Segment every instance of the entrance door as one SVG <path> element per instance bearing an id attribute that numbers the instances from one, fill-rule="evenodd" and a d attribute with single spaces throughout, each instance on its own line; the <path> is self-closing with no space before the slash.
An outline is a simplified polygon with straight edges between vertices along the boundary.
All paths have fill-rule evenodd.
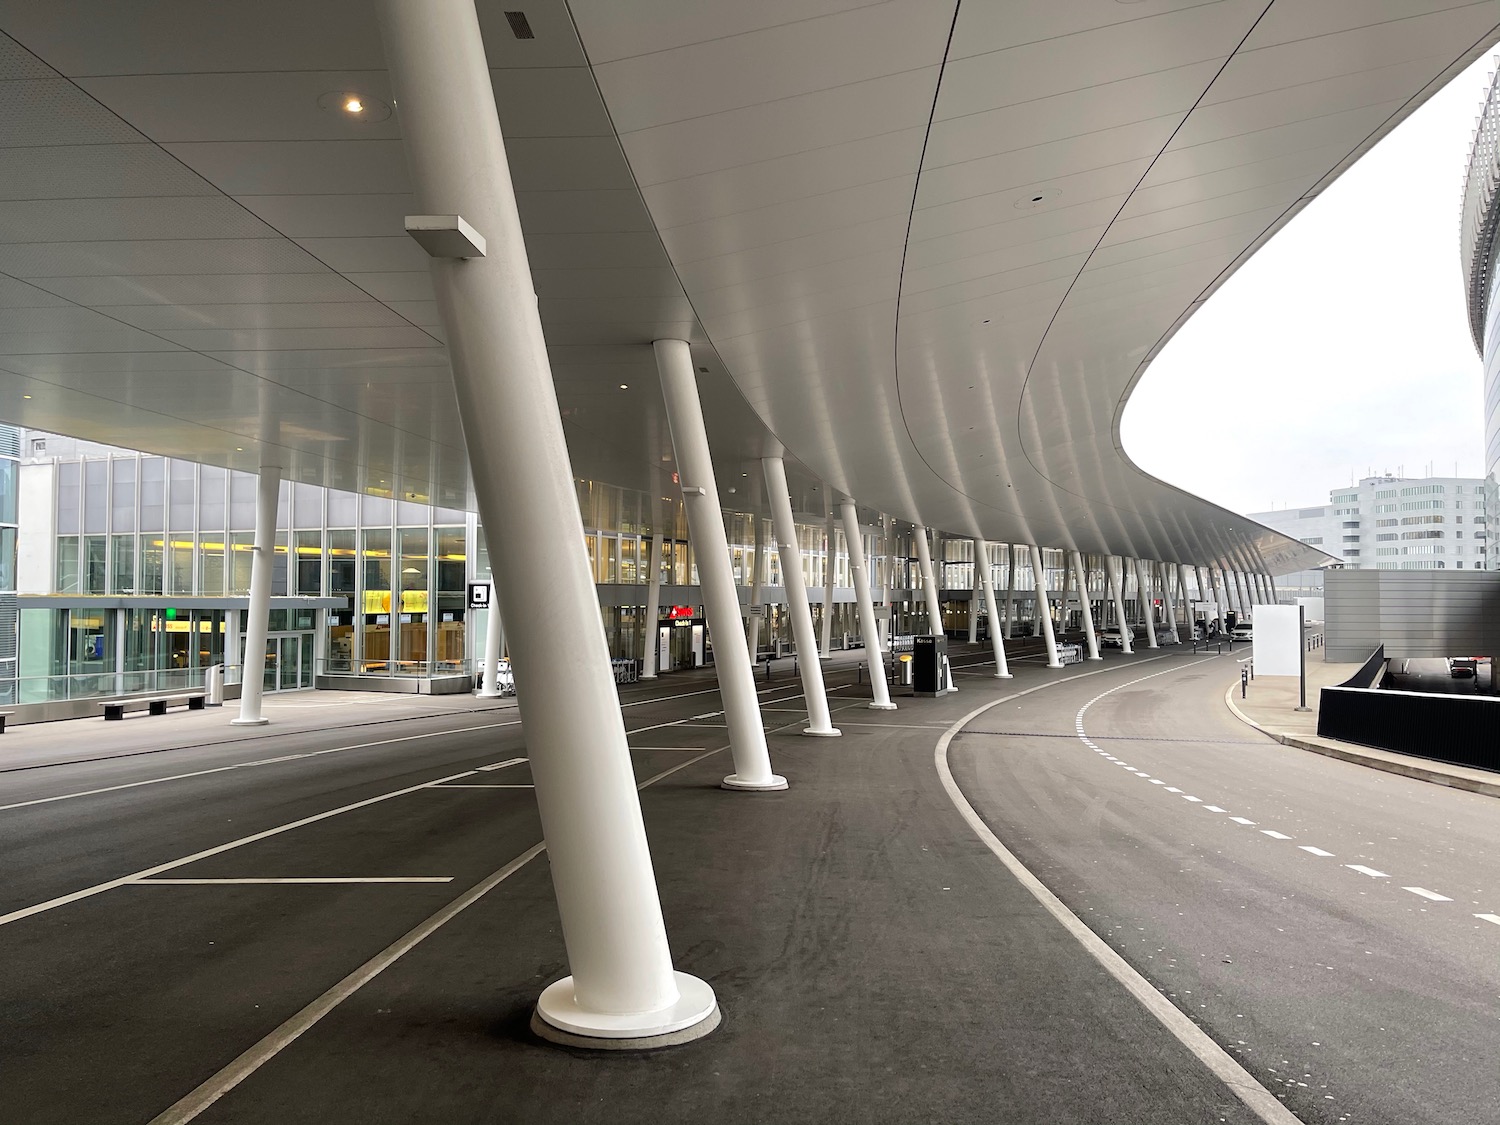
<path id="1" fill-rule="evenodd" d="M 267 639 L 265 663 L 262 688 L 263 692 L 273 692 L 279 690 L 279 679 L 280 653 L 279 638 L 273 636 Z"/>
<path id="2" fill-rule="evenodd" d="M 300 679 L 302 664 L 300 653 L 301 638 L 296 635 L 279 637 L 280 651 L 279 669 L 280 673 L 280 690 L 295 690 L 302 686 Z"/>

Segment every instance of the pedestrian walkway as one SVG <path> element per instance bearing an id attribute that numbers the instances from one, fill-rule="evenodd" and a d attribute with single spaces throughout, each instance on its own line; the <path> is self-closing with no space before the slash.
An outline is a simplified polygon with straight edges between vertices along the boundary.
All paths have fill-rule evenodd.
<path id="1" fill-rule="evenodd" d="M 1247 685 L 1242 699 L 1240 684 L 1233 685 L 1225 698 L 1231 710 L 1246 723 L 1261 730 L 1285 745 L 1345 760 L 1387 772 L 1500 798 L 1500 777 L 1492 772 L 1320 737 L 1317 733 L 1320 688 L 1342 684 L 1362 666 L 1357 663 L 1325 663 L 1321 649 L 1308 653 L 1306 667 L 1308 711 L 1298 711 L 1299 685 L 1297 677 L 1257 677 Z"/>

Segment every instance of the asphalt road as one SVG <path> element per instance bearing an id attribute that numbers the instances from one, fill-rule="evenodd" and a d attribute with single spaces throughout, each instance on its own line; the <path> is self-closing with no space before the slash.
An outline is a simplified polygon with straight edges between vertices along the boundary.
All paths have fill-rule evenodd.
<path id="1" fill-rule="evenodd" d="M 1237 677 L 1232 663 L 1181 656 L 1131 676 L 1072 683 L 993 709 L 954 741 L 949 760 L 967 797 L 1000 837 L 1072 909 L 1307 1122 L 1500 1122 L 1500 805 L 1489 799 L 1278 746 L 1235 720 L 1223 704 L 1224 691 Z"/>

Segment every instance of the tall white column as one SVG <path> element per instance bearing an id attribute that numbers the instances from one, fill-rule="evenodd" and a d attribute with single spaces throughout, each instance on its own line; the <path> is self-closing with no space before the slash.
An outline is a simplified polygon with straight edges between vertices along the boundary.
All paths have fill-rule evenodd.
<path id="1" fill-rule="evenodd" d="M 913 533 L 918 556 L 919 571 L 922 583 L 929 623 L 929 635 L 942 636 L 945 632 L 942 619 L 942 614 L 937 581 L 935 577 L 927 529 L 921 525 L 915 525 Z"/>
<path id="2" fill-rule="evenodd" d="M 749 617 L 747 633 L 747 645 L 752 665 L 757 659 L 762 617 L 764 613 L 762 577 L 767 567 L 763 522 L 756 514 L 753 518 L 754 529 L 752 570 L 750 590 Z"/>
<path id="3" fill-rule="evenodd" d="M 1048 668 L 1059 668 L 1063 666 L 1059 660 L 1056 641 L 1047 593 L 1047 581 L 1041 550 L 1037 544 L 1030 544 L 1029 549 L 1036 586 L 1036 610 L 1043 628 L 1045 644 L 1048 657 Z"/>
<path id="4" fill-rule="evenodd" d="M 810 736 L 833 737 L 842 733 L 832 725 L 820 662 L 816 653 L 816 640 L 784 465 L 781 457 L 761 459 L 772 517 L 774 538 L 776 542 L 798 658 L 797 663 L 808 711 L 809 725 L 802 733 Z"/>
<path id="5" fill-rule="evenodd" d="M 990 563 L 989 545 L 984 540 L 974 539 L 973 550 L 976 562 L 976 571 L 980 576 L 980 583 L 990 624 L 989 631 L 997 668 L 995 678 L 1008 679 L 1014 677 L 1009 673 L 1003 633 L 999 627 L 998 609 Z"/>
<path id="6" fill-rule="evenodd" d="M 833 619 L 836 564 L 836 531 L 834 514 L 831 510 L 826 517 L 826 535 L 824 589 L 824 600 L 821 626 L 820 653 L 824 659 L 830 655 Z"/>
<path id="7" fill-rule="evenodd" d="M 1007 579 L 1003 625 L 1005 640 L 1013 639 L 1015 579 L 1017 570 L 1015 544 L 1006 543 Z M 999 622 L 994 622 L 991 628 L 999 628 Z M 986 559 L 986 566 L 990 565 Z"/>
<path id="8" fill-rule="evenodd" d="M 1275 585 L 1274 576 L 1267 570 L 1265 577 L 1269 595 L 1269 602 L 1274 605 L 1279 603 L 1279 596 Z"/>
<path id="9" fill-rule="evenodd" d="M 889 595 L 891 572 L 890 545 L 887 515 L 880 515 L 879 530 L 873 538 L 873 547 L 878 556 L 878 572 L 879 579 L 878 596 L 875 600 L 884 607 L 886 612 L 880 620 L 881 634 L 881 651 L 887 654 L 891 649 L 891 639 L 893 635 L 894 615 L 894 608 L 891 604 Z"/>
<path id="10" fill-rule="evenodd" d="M 1209 575 L 1213 590 L 1215 610 L 1221 629 L 1227 622 L 1227 602 L 1223 582 L 1223 572 L 1217 564 L 1212 564 L 1209 569 Z"/>
<path id="11" fill-rule="evenodd" d="M 486 613 L 486 632 L 483 656 L 483 674 L 482 687 L 478 694 L 482 698 L 495 698 L 500 696 L 497 680 L 499 659 L 501 651 L 502 630 L 498 606 L 498 597 L 492 580 L 491 587 L 490 605 Z"/>
<path id="12" fill-rule="evenodd" d="M 1074 550 L 1071 555 L 1079 589 L 1082 615 L 1086 636 L 1088 660 L 1097 661 L 1102 659 L 1099 649 L 1092 610 L 1090 592 L 1087 579 L 1087 572 L 1080 551 Z"/>
<path id="13" fill-rule="evenodd" d="M 779 790 L 788 787 L 784 778 L 772 772 L 750 656 L 742 628 L 739 603 L 690 348 L 684 340 L 657 340 L 654 346 L 697 565 L 735 771 L 721 782 L 725 788 L 740 790 Z"/>
<path id="14" fill-rule="evenodd" d="M 649 550 L 647 597 L 644 627 L 644 645 L 642 679 L 654 679 L 658 674 L 661 562 L 665 541 L 663 533 L 656 533 L 652 538 Z"/>
<path id="15" fill-rule="evenodd" d="M 262 464 L 257 482 L 256 525 L 254 535 L 251 582 L 247 615 L 244 626 L 245 650 L 239 715 L 230 725 L 263 725 L 268 721 L 262 714 L 262 708 L 269 611 L 281 474 L 280 466 Z"/>
<path id="16" fill-rule="evenodd" d="M 630 756 L 585 544 L 575 488 L 497 114 L 495 96 L 473 0 L 377 0 L 377 11 L 418 210 L 435 216 L 460 215 L 486 240 L 485 257 L 435 258 L 430 265 L 482 522 L 504 531 L 494 574 L 516 665 L 523 727 L 571 975 L 543 990 L 532 1026 L 542 1036 L 577 1037 L 596 1048 L 670 1035 L 678 1040 L 711 1031 L 719 1019 L 714 992 L 703 980 L 673 971 Z"/>
<path id="17" fill-rule="evenodd" d="M 1149 586 L 1146 575 L 1145 564 L 1138 558 L 1133 561 L 1137 579 L 1138 603 L 1145 623 L 1148 648 L 1155 649 L 1159 647 L 1157 637 Z"/>
<path id="18" fill-rule="evenodd" d="M 1131 625 L 1126 616 L 1125 610 L 1121 572 L 1122 559 L 1118 561 L 1114 555 L 1107 555 L 1104 560 L 1107 578 L 1114 605 L 1118 628 L 1121 634 L 1123 654 L 1133 653 L 1133 633 Z"/>
<path id="19" fill-rule="evenodd" d="M 1069 565 L 1068 554 L 1064 553 L 1064 579 L 1060 599 L 1060 606 L 1058 620 L 1061 630 L 1066 633 L 1070 617 L 1069 610 L 1069 602 L 1071 598 L 1073 579 L 1073 568 Z"/>
<path id="20" fill-rule="evenodd" d="M 1171 586 L 1171 564 L 1164 562 L 1156 563 L 1161 582 L 1162 597 L 1166 618 L 1166 623 L 1173 637 L 1173 643 L 1177 643 L 1180 638 L 1178 629 L 1175 600 Z"/>
<path id="21" fill-rule="evenodd" d="M 973 588 L 969 602 L 968 621 L 968 644 L 973 645 L 977 644 L 978 636 L 977 632 L 979 605 L 982 595 L 983 588 L 979 561 L 976 556 L 973 566 Z M 991 628 L 998 628 L 998 623 L 992 620 Z"/>
<path id="22" fill-rule="evenodd" d="M 1194 622 L 1186 577 L 1186 568 L 1182 563 L 1175 564 L 1176 585 L 1180 599 L 1182 619 L 1190 630 Z"/>
<path id="23" fill-rule="evenodd" d="M 854 501 L 846 499 L 840 502 L 841 514 L 849 557 L 849 563 L 854 583 L 861 628 L 874 700 L 867 706 L 879 710 L 896 710 L 896 705 L 890 701 L 883 659 L 879 649 L 878 634 L 857 512 Z"/>

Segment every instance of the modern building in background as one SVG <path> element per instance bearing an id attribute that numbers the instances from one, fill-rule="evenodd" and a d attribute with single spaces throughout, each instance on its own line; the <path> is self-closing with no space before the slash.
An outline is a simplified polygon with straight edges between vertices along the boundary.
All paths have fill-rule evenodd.
<path id="1" fill-rule="evenodd" d="M 1345 568 L 1399 570 L 1483 570 L 1488 562 L 1486 513 L 1488 509 L 1485 480 L 1477 478 L 1442 477 L 1412 478 L 1383 475 L 1363 478 L 1356 485 L 1330 490 L 1328 504 L 1250 513 L 1248 517 L 1341 559 Z M 1320 597 L 1323 593 L 1323 570 L 1295 572 L 1277 579 L 1278 590 L 1289 596 Z"/>
<path id="2" fill-rule="evenodd" d="M 1461 211 L 1460 245 L 1467 300 L 1467 311 L 1473 342 L 1484 363 L 1484 380 L 1485 488 L 1491 511 L 1500 510 L 1500 269 L 1496 269 L 1500 220 L 1495 204 L 1500 185 L 1500 71 L 1496 74 L 1482 106 L 1470 150 Z M 1500 569 L 1500 559 L 1489 558 L 1489 569 Z"/>

